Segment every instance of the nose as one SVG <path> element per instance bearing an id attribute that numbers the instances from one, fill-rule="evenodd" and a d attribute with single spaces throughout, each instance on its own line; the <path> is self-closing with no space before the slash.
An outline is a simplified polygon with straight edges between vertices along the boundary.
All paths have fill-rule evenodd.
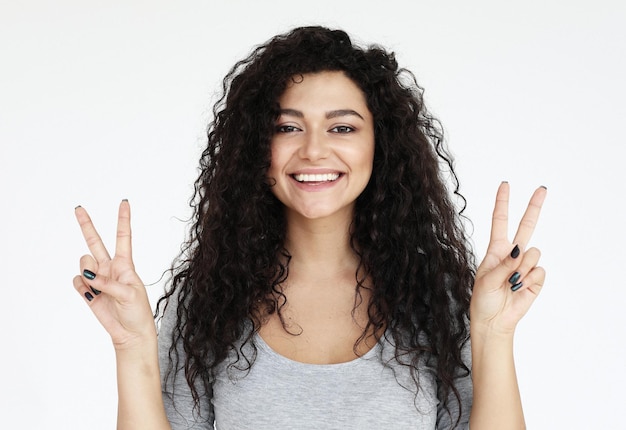
<path id="1" fill-rule="evenodd" d="M 321 159 L 327 158 L 330 152 L 330 143 L 324 132 L 318 131 L 310 131 L 303 136 L 303 141 L 299 151 L 300 157 L 313 161 Z"/>

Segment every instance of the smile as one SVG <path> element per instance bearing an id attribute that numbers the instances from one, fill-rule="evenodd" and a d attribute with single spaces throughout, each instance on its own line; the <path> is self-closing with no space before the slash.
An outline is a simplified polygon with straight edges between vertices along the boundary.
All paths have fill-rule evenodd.
<path id="1" fill-rule="evenodd" d="M 295 174 L 291 176 L 296 180 L 301 183 L 307 183 L 309 182 L 313 183 L 332 182 L 338 179 L 342 175 L 339 173 L 327 173 L 323 174 Z"/>

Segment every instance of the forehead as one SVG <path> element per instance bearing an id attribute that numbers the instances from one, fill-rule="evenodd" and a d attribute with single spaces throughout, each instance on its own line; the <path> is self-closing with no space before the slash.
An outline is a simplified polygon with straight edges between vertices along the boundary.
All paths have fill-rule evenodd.
<path id="1" fill-rule="evenodd" d="M 279 99 L 280 108 L 295 107 L 291 105 L 297 105 L 302 108 L 306 106 L 323 105 L 330 108 L 336 108 L 343 104 L 349 104 L 366 108 L 366 102 L 365 95 L 355 82 L 340 71 L 326 71 L 317 73 L 298 75 L 294 76 L 289 82 L 285 90 Z"/>

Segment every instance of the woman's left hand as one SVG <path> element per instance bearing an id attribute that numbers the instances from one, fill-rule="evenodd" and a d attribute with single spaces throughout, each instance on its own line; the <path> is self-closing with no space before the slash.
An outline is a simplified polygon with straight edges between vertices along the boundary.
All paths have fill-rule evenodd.
<path id="1" fill-rule="evenodd" d="M 491 333 L 512 334 L 518 322 L 526 313 L 542 289 L 545 278 L 545 270 L 537 266 L 541 252 L 536 248 L 525 249 L 535 228 L 547 191 L 545 187 L 538 188 L 532 196 L 512 242 L 508 238 L 508 221 L 509 183 L 503 182 L 498 189 L 492 222 L 491 236 L 486 255 L 477 270 L 470 310 L 472 330 L 484 330 Z"/>

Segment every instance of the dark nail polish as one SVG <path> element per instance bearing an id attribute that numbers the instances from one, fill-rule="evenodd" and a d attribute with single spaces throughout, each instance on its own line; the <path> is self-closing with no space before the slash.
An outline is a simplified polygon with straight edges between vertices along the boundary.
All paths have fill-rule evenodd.
<path id="1" fill-rule="evenodd" d="M 508 281 L 511 284 L 516 284 L 520 278 L 520 276 L 521 276 L 519 272 L 514 272 L 511 276 Z"/>
<path id="2" fill-rule="evenodd" d="M 77 205 L 75 208 L 75 210 L 82 207 L 81 205 Z"/>
<path id="3" fill-rule="evenodd" d="M 547 190 L 547 187 L 543 185 L 540 186 L 540 187 L 546 190 Z"/>
<path id="4" fill-rule="evenodd" d="M 94 297 L 93 297 L 91 293 L 87 292 L 85 293 L 85 297 L 86 297 L 88 301 L 92 301 Z"/>
<path id="5" fill-rule="evenodd" d="M 518 245 L 515 245 L 515 246 L 511 252 L 511 254 L 510 254 L 513 259 L 517 258 L 520 254 L 520 249 Z"/>
<path id="6" fill-rule="evenodd" d="M 520 289 L 523 285 L 523 284 L 524 283 L 520 282 L 516 284 L 511 287 L 511 291 L 515 292 L 516 291 Z"/>
<path id="7" fill-rule="evenodd" d="M 88 279 L 91 280 L 95 279 L 96 275 L 91 271 L 87 269 L 86 268 L 83 272 L 83 276 Z"/>
<path id="8" fill-rule="evenodd" d="M 91 285 L 90 288 L 95 295 L 97 295 L 101 294 L 101 291 L 92 287 Z"/>
<path id="9" fill-rule="evenodd" d="M 128 202 L 128 199 L 125 198 L 121 200 L 124 202 Z"/>

